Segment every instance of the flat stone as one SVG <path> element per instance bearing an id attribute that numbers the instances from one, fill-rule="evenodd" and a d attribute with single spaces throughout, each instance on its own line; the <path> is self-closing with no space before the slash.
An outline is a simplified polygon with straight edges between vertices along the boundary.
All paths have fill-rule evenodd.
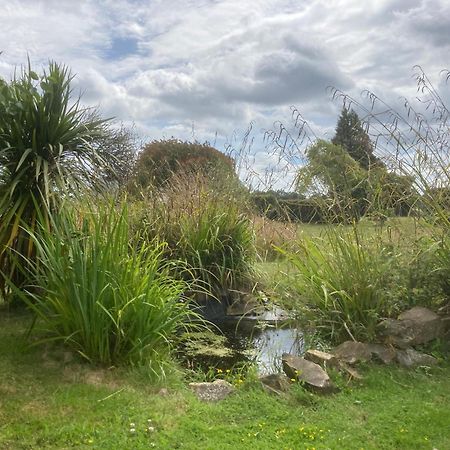
<path id="1" fill-rule="evenodd" d="M 283 369 L 287 376 L 292 379 L 297 379 L 303 383 L 306 388 L 319 393 L 330 394 L 338 391 L 338 388 L 333 384 L 328 375 L 319 365 L 303 358 L 285 353 L 282 356 L 282 361 Z"/>
<path id="2" fill-rule="evenodd" d="M 405 311 L 398 316 L 397 320 L 411 320 L 415 322 L 422 323 L 429 323 L 439 319 L 438 315 L 432 311 L 426 308 L 417 306 Z"/>
<path id="3" fill-rule="evenodd" d="M 408 368 L 412 368 L 420 366 L 431 366 L 437 364 L 437 359 L 430 355 L 425 354 L 410 348 L 405 350 L 398 350 L 396 357 L 398 363 L 402 366 Z"/>
<path id="4" fill-rule="evenodd" d="M 264 376 L 259 379 L 263 387 L 267 392 L 274 393 L 280 395 L 288 391 L 291 387 L 291 383 L 288 377 L 283 374 L 277 373 L 275 374 L 271 374 Z"/>
<path id="5" fill-rule="evenodd" d="M 352 367 L 345 363 L 341 362 L 339 368 L 340 371 L 345 374 L 351 379 L 362 380 L 363 376 L 353 367 Z"/>
<path id="6" fill-rule="evenodd" d="M 304 358 L 309 361 L 316 363 L 325 368 L 329 367 L 332 368 L 339 368 L 339 362 L 335 356 L 329 353 L 324 352 L 319 350 L 312 349 L 305 352 Z"/>
<path id="7" fill-rule="evenodd" d="M 444 331 L 444 325 L 440 316 L 427 308 L 419 307 L 414 307 L 398 315 L 398 320 L 392 319 L 387 319 L 379 324 L 379 335 L 385 343 L 393 345 L 397 347 L 405 349 L 409 347 L 427 343 L 442 336 Z"/>
<path id="8" fill-rule="evenodd" d="M 189 383 L 189 387 L 193 390 L 199 400 L 204 401 L 218 401 L 222 400 L 228 396 L 236 390 L 231 384 L 224 380 L 216 380 L 212 382 Z"/>
<path id="9" fill-rule="evenodd" d="M 396 351 L 393 347 L 380 344 L 366 344 L 373 358 L 385 364 L 390 364 L 394 362 L 396 358 Z"/>
<path id="10" fill-rule="evenodd" d="M 371 353 L 366 344 L 360 342 L 350 341 L 346 341 L 334 349 L 332 353 L 338 360 L 350 364 L 355 364 L 361 362 L 366 362 L 371 360 Z"/>

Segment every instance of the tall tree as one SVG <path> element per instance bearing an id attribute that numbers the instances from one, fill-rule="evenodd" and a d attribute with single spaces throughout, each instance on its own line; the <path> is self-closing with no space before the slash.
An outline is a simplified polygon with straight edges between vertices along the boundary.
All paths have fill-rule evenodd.
<path id="1" fill-rule="evenodd" d="M 323 140 L 319 140 L 305 151 L 309 162 L 299 170 L 296 181 L 298 193 L 315 197 L 325 196 L 330 211 L 334 211 L 337 220 L 357 219 L 363 215 L 367 208 L 367 173 L 348 153 L 343 147 Z"/>
<path id="2" fill-rule="evenodd" d="M 374 165 L 382 165 L 381 161 L 374 155 L 374 150 L 373 145 L 367 133 L 364 129 L 358 116 L 355 111 L 348 109 L 344 107 L 338 120 L 336 129 L 336 133 L 332 141 L 333 144 L 342 146 L 348 153 L 363 169 L 367 170 Z"/>

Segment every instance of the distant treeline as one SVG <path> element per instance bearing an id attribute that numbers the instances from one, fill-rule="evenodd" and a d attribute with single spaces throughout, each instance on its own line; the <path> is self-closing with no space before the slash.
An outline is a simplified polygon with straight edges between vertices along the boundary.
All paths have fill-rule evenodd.
<path id="1" fill-rule="evenodd" d="M 299 194 L 280 191 L 253 192 L 251 197 L 258 214 L 272 220 L 283 221 L 313 223 L 322 223 L 327 221 L 327 215 L 324 210 L 323 205 L 323 200 L 319 199 L 309 199 Z"/>
<path id="2" fill-rule="evenodd" d="M 365 208 L 363 203 L 356 203 L 352 205 L 352 211 L 344 211 L 345 207 L 337 204 L 331 199 L 325 196 L 306 197 L 300 194 L 294 192 L 274 191 L 271 190 L 267 191 L 256 191 L 251 194 L 251 199 L 257 214 L 265 217 L 271 220 L 291 222 L 316 223 L 323 223 L 349 221 L 355 218 L 360 218 L 368 213 L 374 216 L 378 216 L 374 210 L 370 212 Z M 408 216 L 412 214 L 417 215 L 423 209 L 422 213 L 425 213 L 425 208 L 421 208 L 422 202 L 416 197 L 413 202 L 411 198 L 399 201 L 390 209 L 388 216 L 398 216 L 396 217 Z"/>

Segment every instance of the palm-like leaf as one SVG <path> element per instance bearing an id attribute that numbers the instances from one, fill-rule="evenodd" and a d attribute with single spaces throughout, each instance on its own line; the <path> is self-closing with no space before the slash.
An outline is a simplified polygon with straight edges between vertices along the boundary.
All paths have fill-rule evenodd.
<path id="1" fill-rule="evenodd" d="M 55 206 L 62 197 L 82 186 L 95 186 L 105 162 L 95 149 L 95 141 L 102 133 L 104 121 L 98 119 L 91 111 L 81 107 L 78 101 L 72 101 L 70 84 L 73 78 L 67 67 L 50 62 L 48 69 L 40 77 L 29 67 L 8 83 L 0 78 L 0 269 L 12 279 L 18 281 L 18 274 L 14 262 L 16 256 L 32 257 L 34 246 L 21 227 L 34 228 L 37 212 L 44 213 L 50 205 Z M 5 296 L 4 283 L 1 281 L 0 289 Z"/>

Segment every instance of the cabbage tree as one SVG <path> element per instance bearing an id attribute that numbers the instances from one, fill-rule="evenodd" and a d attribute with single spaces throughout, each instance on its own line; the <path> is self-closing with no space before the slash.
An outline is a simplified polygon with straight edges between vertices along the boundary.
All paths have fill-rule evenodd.
<path id="1" fill-rule="evenodd" d="M 73 78 L 67 67 L 51 62 L 46 70 L 40 75 L 31 70 L 30 64 L 10 81 L 0 80 L 0 269 L 2 273 L 0 291 L 5 299 L 5 276 L 17 284 L 23 281 L 23 276 L 17 269 L 17 260 L 22 257 L 33 258 L 34 250 L 26 228 L 36 229 L 36 217 L 46 217 L 47 211 L 57 208 L 63 198 L 76 193 L 81 188 L 97 186 L 107 161 L 104 151 L 99 152 L 96 143 L 103 133 L 105 122 L 89 109 L 83 108 L 77 100 L 72 99 L 71 82 Z"/>

